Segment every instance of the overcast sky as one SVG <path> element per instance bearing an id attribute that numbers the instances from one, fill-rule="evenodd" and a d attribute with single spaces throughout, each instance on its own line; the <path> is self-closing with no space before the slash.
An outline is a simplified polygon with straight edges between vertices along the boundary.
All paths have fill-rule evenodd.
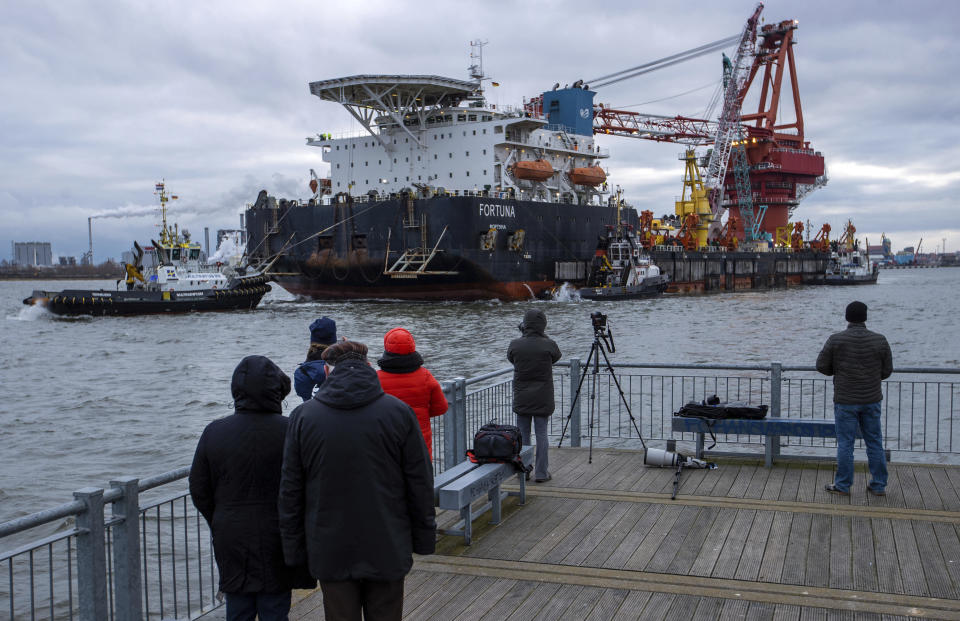
<path id="1" fill-rule="evenodd" d="M 484 66 L 500 87 L 487 89 L 491 103 L 518 104 L 559 82 L 590 79 L 738 33 L 756 4 L 713 0 L 590 3 L 552 0 L 420 3 L 407 0 L 227 2 L 4 1 L 0 13 L 0 241 L 51 241 L 55 255 L 78 255 L 86 250 L 88 216 L 131 214 L 123 218 L 103 217 L 92 221 L 97 263 L 156 233 L 154 183 L 165 177 L 169 189 L 180 196 L 175 219 L 202 241 L 203 228 L 238 228 L 242 209 L 262 188 L 279 197 L 308 197 L 309 168 L 325 173 L 319 150 L 305 145 L 308 134 L 360 130 L 344 109 L 309 95 L 308 82 L 364 73 L 434 74 L 466 79 L 470 39 L 485 39 Z M 772 0 L 763 12 L 766 23 L 798 18 L 796 58 L 807 140 L 825 155 L 831 182 L 805 200 L 795 217 L 840 229 L 849 217 L 873 245 L 885 231 L 896 249 L 923 241 L 923 250 L 960 250 L 960 217 L 955 203 L 960 187 L 960 92 L 954 34 L 960 3 L 950 1 L 872 2 Z M 670 212 L 682 188 L 681 146 L 602 136 L 612 183 L 622 185 L 631 204 L 658 214 Z M 599 90 L 596 101 L 658 114 L 701 115 L 720 76 L 720 53 Z M 8 244 L 0 258 L 11 258 Z"/>

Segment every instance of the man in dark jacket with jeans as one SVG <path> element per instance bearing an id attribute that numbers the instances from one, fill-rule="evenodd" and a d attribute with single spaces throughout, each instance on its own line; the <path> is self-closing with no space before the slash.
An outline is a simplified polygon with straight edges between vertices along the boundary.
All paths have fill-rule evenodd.
<path id="1" fill-rule="evenodd" d="M 858 427 L 865 442 L 871 479 L 866 490 L 875 495 L 885 495 L 887 476 L 881 421 L 882 381 L 892 374 L 892 353 L 885 336 L 866 330 L 867 306 L 856 300 L 847 306 L 845 316 L 849 323 L 846 330 L 831 335 L 817 358 L 816 367 L 820 373 L 834 376 L 834 395 L 837 444 L 837 470 L 833 484 L 826 485 L 827 491 L 846 496 L 853 482 L 853 447 Z"/>
<path id="2" fill-rule="evenodd" d="M 555 409 L 552 365 L 560 359 L 561 353 L 556 343 L 544 334 L 547 321 L 544 313 L 537 308 L 526 311 L 523 322 L 519 327 L 523 336 L 512 341 L 508 349 L 507 358 L 514 366 L 513 391 L 513 410 L 517 416 L 517 425 L 520 429 L 525 444 L 531 444 L 531 423 L 536 434 L 536 452 L 534 478 L 536 482 L 545 482 L 552 478 L 548 469 L 548 420 Z"/>
<path id="3" fill-rule="evenodd" d="M 402 617 L 404 577 L 412 567 L 412 553 L 433 554 L 436 534 L 432 470 L 416 416 L 410 407 L 382 390 L 375 371 L 366 363 L 367 346 L 346 340 L 328 348 L 322 357 L 333 369 L 313 398 L 293 411 L 285 448 L 279 506 L 284 553 L 288 565 L 308 562 L 311 575 L 319 579 L 323 593 L 325 619 L 332 620 L 368 620 L 398 620 Z"/>
<path id="4" fill-rule="evenodd" d="M 305 563 L 298 568 L 288 567 L 284 561 L 278 524 L 277 507 L 283 450 L 288 420 L 281 413 L 281 402 L 290 390 L 290 380 L 268 357 L 248 356 L 234 370 L 231 386 L 236 413 L 208 424 L 199 440 L 189 477 L 189 486 L 193 502 L 210 526 L 220 578 L 220 591 L 226 594 L 226 617 L 228 621 L 252 621 L 258 614 L 261 621 L 287 621 L 292 588 L 314 588 L 316 584 L 307 571 Z"/>

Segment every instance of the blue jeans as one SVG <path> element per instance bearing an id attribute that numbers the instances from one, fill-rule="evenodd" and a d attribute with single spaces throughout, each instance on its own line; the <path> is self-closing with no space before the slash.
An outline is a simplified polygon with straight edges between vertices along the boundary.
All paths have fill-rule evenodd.
<path id="1" fill-rule="evenodd" d="M 853 447 L 858 427 L 864 440 L 871 479 L 868 487 L 880 493 L 885 490 L 888 475 L 883 447 L 883 438 L 881 426 L 881 402 L 876 403 L 852 405 L 846 404 L 835 404 L 835 417 L 837 441 L 837 470 L 835 475 L 834 484 L 841 491 L 848 492 L 853 482 L 854 469 L 853 462 Z"/>
<path id="2" fill-rule="evenodd" d="M 291 603 L 291 590 L 278 593 L 226 593 L 226 621 L 252 621 L 259 616 L 259 621 L 287 621 Z"/>

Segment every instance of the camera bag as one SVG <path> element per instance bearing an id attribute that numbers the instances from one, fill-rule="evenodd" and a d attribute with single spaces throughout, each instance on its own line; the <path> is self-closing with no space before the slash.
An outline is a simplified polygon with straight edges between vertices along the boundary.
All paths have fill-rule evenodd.
<path id="1" fill-rule="evenodd" d="M 712 427 L 712 422 L 716 420 L 731 419 L 746 419 L 757 420 L 765 418 L 768 410 L 768 405 L 751 406 L 744 402 L 733 402 L 721 403 L 718 396 L 714 395 L 699 403 L 690 402 L 680 408 L 674 415 L 701 419 L 706 423 L 713 443 L 706 450 L 712 449 L 717 443 L 716 436 Z"/>
<path id="2" fill-rule="evenodd" d="M 503 425 L 492 422 L 482 426 L 474 435 L 473 449 L 465 452 L 472 463 L 511 463 L 520 472 L 531 472 L 532 466 L 525 465 L 520 457 L 520 452 L 523 444 L 520 429 L 514 425 Z"/>

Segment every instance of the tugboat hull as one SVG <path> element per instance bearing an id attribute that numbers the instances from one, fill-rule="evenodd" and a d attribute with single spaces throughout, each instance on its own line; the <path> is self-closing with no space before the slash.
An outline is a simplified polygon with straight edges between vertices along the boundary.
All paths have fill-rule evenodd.
<path id="1" fill-rule="evenodd" d="M 653 298 L 661 296 L 667 289 L 669 285 L 669 278 L 660 276 L 645 279 L 640 285 L 601 287 L 594 288 L 588 287 L 579 289 L 578 293 L 582 299 L 597 300 L 620 300 Z"/>
<path id="2" fill-rule="evenodd" d="M 256 309 L 264 294 L 271 290 L 270 285 L 263 284 L 255 286 L 218 290 L 184 291 L 152 291 L 66 290 L 55 292 L 37 290 L 22 302 L 27 305 L 40 305 L 56 315 L 77 316 L 133 315 L 240 310 Z"/>

